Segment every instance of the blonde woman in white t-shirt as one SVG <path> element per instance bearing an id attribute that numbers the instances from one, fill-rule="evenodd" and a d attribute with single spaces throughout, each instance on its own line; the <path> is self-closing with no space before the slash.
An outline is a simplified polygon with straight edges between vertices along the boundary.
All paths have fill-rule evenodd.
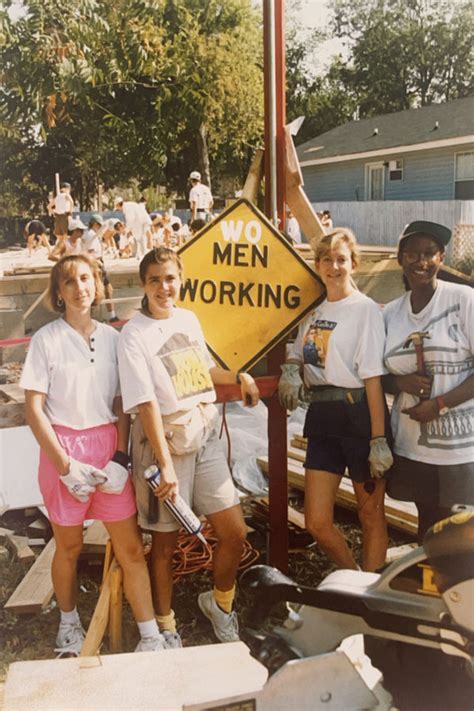
<path id="1" fill-rule="evenodd" d="M 354 488 L 362 530 L 363 552 L 362 568 L 371 572 L 384 564 L 388 539 L 384 511 L 385 472 L 389 469 L 393 460 L 386 438 L 386 409 L 382 389 L 384 329 L 381 311 L 378 305 L 355 288 L 351 278 L 359 262 L 356 241 L 352 231 L 337 227 L 333 232 L 322 238 L 315 250 L 315 267 L 326 288 L 326 297 L 300 326 L 296 340 L 290 351 L 279 385 L 280 400 L 287 409 L 294 410 L 303 395 L 310 403 L 304 428 L 308 443 L 305 465 L 305 526 L 327 555 L 341 568 L 357 569 L 356 562 L 341 532 L 334 524 L 334 506 L 341 479 L 347 469 Z"/>
<path id="2" fill-rule="evenodd" d="M 55 650 L 59 656 L 79 656 L 85 634 L 76 608 L 77 562 L 83 543 L 83 526 L 86 519 L 102 520 L 110 535 L 115 555 L 123 570 L 125 591 L 142 636 L 136 651 L 162 650 L 165 645 L 154 618 L 150 583 L 136 517 L 135 499 L 128 469 L 129 418 L 123 413 L 119 388 L 117 356 L 117 334 L 113 328 L 91 319 L 91 307 L 99 302 L 104 292 L 97 264 L 85 255 L 69 255 L 57 262 L 50 273 L 49 303 L 62 317 L 43 327 L 33 336 L 20 382 L 25 391 L 27 421 L 40 446 L 39 479 L 40 487 L 52 526 L 56 545 L 52 566 L 53 585 L 60 612 L 60 621 Z"/>

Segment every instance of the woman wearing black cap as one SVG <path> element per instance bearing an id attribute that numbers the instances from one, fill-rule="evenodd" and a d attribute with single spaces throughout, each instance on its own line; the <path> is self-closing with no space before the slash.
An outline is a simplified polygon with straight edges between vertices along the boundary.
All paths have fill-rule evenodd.
<path id="1" fill-rule="evenodd" d="M 474 292 L 467 286 L 437 280 L 451 233 L 445 226 L 425 221 L 416 221 L 406 226 L 399 240 L 398 258 L 408 290 L 406 294 L 387 305 L 384 310 L 386 330 L 385 364 L 389 372 L 388 385 L 396 395 L 392 411 L 395 461 L 388 486 L 388 493 L 396 499 L 415 501 L 419 516 L 418 540 L 420 544 L 427 529 L 437 521 L 449 515 L 453 504 L 474 504 Z"/>

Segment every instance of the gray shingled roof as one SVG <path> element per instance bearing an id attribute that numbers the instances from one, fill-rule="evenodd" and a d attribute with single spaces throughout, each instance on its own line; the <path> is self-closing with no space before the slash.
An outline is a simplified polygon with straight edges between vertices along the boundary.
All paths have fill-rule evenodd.
<path id="1" fill-rule="evenodd" d="M 298 147 L 297 151 L 300 161 L 327 158 L 403 146 L 466 136 L 474 134 L 474 96 L 442 104 L 435 104 L 425 107 L 386 114 L 347 123 L 322 134 Z M 435 129 L 435 121 L 439 122 L 439 127 Z M 378 133 L 374 135 L 374 129 L 378 129 Z"/>

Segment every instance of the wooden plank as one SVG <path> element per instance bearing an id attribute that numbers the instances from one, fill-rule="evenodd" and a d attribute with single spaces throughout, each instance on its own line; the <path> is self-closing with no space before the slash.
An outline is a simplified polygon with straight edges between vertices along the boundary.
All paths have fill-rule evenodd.
<path id="1" fill-rule="evenodd" d="M 264 153 L 263 149 L 257 149 L 251 164 L 242 192 L 241 197 L 246 199 L 253 203 L 255 203 L 263 176 L 264 168 Z"/>
<path id="2" fill-rule="evenodd" d="M 117 653 L 122 651 L 122 616 L 123 608 L 123 573 L 120 565 L 115 565 L 111 573 L 111 588 L 110 605 L 109 628 L 109 636 L 110 652 Z"/>
<path id="3" fill-rule="evenodd" d="M 0 385 L 0 393 L 4 394 L 8 397 L 10 401 L 20 403 L 25 403 L 25 393 L 24 389 L 20 387 L 18 383 L 8 383 Z"/>
<path id="4" fill-rule="evenodd" d="M 4 607 L 18 614 L 37 612 L 41 612 L 47 605 L 50 601 L 53 595 L 53 588 L 51 574 L 51 564 L 56 549 L 54 537 L 43 550 L 18 586 L 8 600 Z"/>
<path id="5" fill-rule="evenodd" d="M 168 650 L 162 653 L 151 652 L 104 655 L 100 657 L 38 660 L 11 663 L 9 667 L 5 687 L 3 711 L 48 711 L 59 710 L 90 711 L 94 710 L 109 711 L 151 710 L 156 711 L 181 711 L 185 703 L 219 706 L 219 699 L 245 693 L 250 699 L 263 687 L 268 677 L 268 672 L 263 665 L 251 656 L 249 648 L 242 642 L 232 643 L 203 645 Z"/>
<path id="6" fill-rule="evenodd" d="M 4 528 L 0 528 L 0 544 L 4 545 L 7 541 L 7 537 L 11 535 L 15 535 L 13 530 L 8 529 Z"/>
<path id="7" fill-rule="evenodd" d="M 292 507 L 288 505 L 288 521 L 297 527 L 303 530 L 306 530 L 304 516 L 303 514 L 297 511 Z M 269 501 L 268 497 L 261 497 L 255 500 L 262 503 L 267 507 L 269 506 Z"/>
<path id="8" fill-rule="evenodd" d="M 29 546 L 27 537 L 14 535 L 10 535 L 7 539 L 6 544 L 21 563 L 31 563 L 35 561 L 36 557 L 34 551 Z"/>
<path id="9" fill-rule="evenodd" d="M 24 403 L 10 402 L 6 402 L 0 403 L 0 429 L 19 427 L 26 424 Z"/>
<path id="10" fill-rule="evenodd" d="M 98 600 L 85 638 L 80 656 L 85 657 L 92 656 L 98 653 L 106 630 L 109 619 L 109 615 L 111 594 L 111 585 L 112 573 L 118 564 L 114 558 L 103 582 Z"/>

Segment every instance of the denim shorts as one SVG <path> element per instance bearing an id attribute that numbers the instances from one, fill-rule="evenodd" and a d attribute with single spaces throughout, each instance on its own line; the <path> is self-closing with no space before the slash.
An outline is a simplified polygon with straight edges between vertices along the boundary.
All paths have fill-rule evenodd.
<path id="1" fill-rule="evenodd" d="M 315 402 L 310 405 L 306 417 L 303 433 L 308 440 L 307 452 L 304 468 L 329 472 L 340 476 L 344 474 L 347 467 L 350 478 L 357 482 L 363 482 L 371 478 L 368 460 L 370 448 L 371 428 L 370 415 L 366 398 L 354 404 L 342 401 L 332 402 Z"/>

